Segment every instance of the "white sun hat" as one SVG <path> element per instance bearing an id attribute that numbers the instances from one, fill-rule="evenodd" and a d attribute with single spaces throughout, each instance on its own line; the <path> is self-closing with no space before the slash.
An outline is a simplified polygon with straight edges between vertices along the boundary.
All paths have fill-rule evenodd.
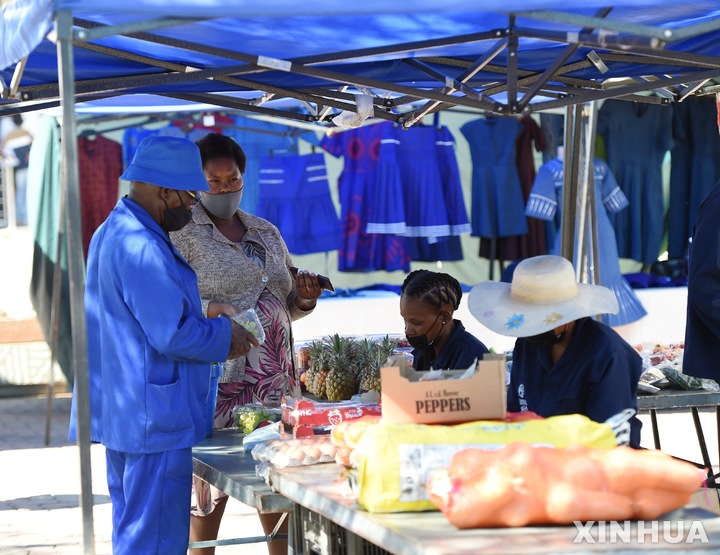
<path id="1" fill-rule="evenodd" d="M 526 337 L 540 334 L 577 319 L 606 313 L 615 314 L 620 310 L 615 294 L 605 286 L 577 283 L 572 263 L 563 257 L 551 255 L 543 255 L 524 260 L 517 265 L 510 283 L 486 281 L 473 287 L 468 296 L 469 311 L 480 323 L 498 334 L 516 337 Z"/>

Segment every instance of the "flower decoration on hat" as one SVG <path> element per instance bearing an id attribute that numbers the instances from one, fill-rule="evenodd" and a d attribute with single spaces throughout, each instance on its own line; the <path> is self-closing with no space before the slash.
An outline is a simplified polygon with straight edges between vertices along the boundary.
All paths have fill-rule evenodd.
<path id="1" fill-rule="evenodd" d="M 562 316 L 562 315 L 555 312 L 552 312 L 545 317 L 545 322 L 548 324 L 552 324 L 556 322 L 563 317 Z"/>
<path id="2" fill-rule="evenodd" d="M 516 329 L 521 327 L 524 323 L 524 315 L 520 314 L 513 314 L 507 321 L 506 325 L 508 329 Z"/>

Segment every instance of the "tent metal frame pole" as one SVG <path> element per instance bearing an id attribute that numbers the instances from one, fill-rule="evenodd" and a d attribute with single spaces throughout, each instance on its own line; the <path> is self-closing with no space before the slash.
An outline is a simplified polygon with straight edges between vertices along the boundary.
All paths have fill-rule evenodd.
<path id="1" fill-rule="evenodd" d="M 71 312 L 75 402 L 77 421 L 77 439 L 79 447 L 81 488 L 80 497 L 83 525 L 83 547 L 85 555 L 95 555 L 94 541 L 90 422 L 89 383 L 88 371 L 86 323 L 83 300 L 84 278 L 85 271 L 83 258 L 79 175 L 74 106 L 74 61 L 72 35 L 72 13 L 66 10 L 58 10 L 55 16 L 55 26 L 57 33 L 58 70 L 62 111 L 62 192 L 65 196 L 68 245 L 68 258 L 70 306 Z"/>
<path id="2" fill-rule="evenodd" d="M 576 197 L 575 216 L 576 214 L 574 243 L 575 249 L 573 262 L 579 282 L 587 282 L 587 267 L 586 263 L 588 251 L 587 216 L 588 194 L 588 161 L 587 156 L 586 113 L 585 106 L 581 104 L 576 107 L 577 124 L 576 129 L 579 140 L 575 142 L 577 149 L 575 153 L 577 160 L 577 171 L 571 184 L 576 190 Z"/>
<path id="3" fill-rule="evenodd" d="M 498 41 L 470 66 L 453 80 L 464 85 L 473 78 L 475 74 L 482 69 L 503 50 L 507 47 L 507 40 L 504 38 Z M 429 113 L 435 112 L 448 104 L 437 101 L 428 101 L 420 108 L 413 111 L 411 119 L 405 125 L 412 125 Z M 457 90 L 453 85 L 447 84 L 439 91 L 444 94 L 450 95 Z M 491 98 L 489 102 L 496 103 Z"/>
<path id="4" fill-rule="evenodd" d="M 575 259 L 575 246 L 577 206 L 577 189 L 579 161 L 578 153 L 580 149 L 581 123 L 581 112 L 580 107 L 576 104 L 567 107 L 565 115 L 565 128 L 563 186 L 563 208 L 561 228 L 561 255 L 573 263 Z"/>
<path id="5" fill-rule="evenodd" d="M 48 379 L 46 413 L 44 444 L 47 447 L 50 443 L 52 416 L 52 408 L 54 396 L 54 371 L 59 331 L 60 302 L 62 294 L 62 258 L 65 242 L 65 220 L 66 208 L 65 204 L 66 196 L 61 188 L 58 201 L 58 233 L 55 257 L 55 264 L 53 270 L 53 280 L 50 321 L 50 361 Z"/>
<path id="6" fill-rule="evenodd" d="M 598 107 L 596 101 L 586 105 L 587 117 L 587 123 L 585 129 L 586 139 L 586 157 L 589 161 L 589 169 L 587 177 L 588 201 L 587 207 L 588 219 L 588 233 L 590 242 L 592 259 L 592 284 L 600 284 L 600 277 L 601 265 L 599 255 L 599 240 L 597 214 L 597 204 L 599 200 L 596 193 L 594 165 Z"/>
<path id="7" fill-rule="evenodd" d="M 565 63 L 579 48 L 580 44 L 569 44 L 556 58 L 532 85 L 527 93 L 519 101 L 519 107 L 522 111 L 528 104 L 543 88 Z M 611 12 L 612 8 L 602 8 L 597 12 L 596 17 L 605 18 Z M 581 32 L 591 30 L 588 28 L 584 28 Z"/>

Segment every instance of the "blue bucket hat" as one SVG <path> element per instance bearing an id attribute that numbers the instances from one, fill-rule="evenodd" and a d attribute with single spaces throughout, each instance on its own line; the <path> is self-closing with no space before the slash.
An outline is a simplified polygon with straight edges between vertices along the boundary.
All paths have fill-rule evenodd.
<path id="1" fill-rule="evenodd" d="M 132 161 L 121 176 L 122 180 L 145 182 L 158 186 L 178 190 L 205 191 L 210 190 L 202 168 L 202 162 L 199 148 L 192 141 L 182 138 L 162 136 L 152 136 L 146 138 L 140 143 Z"/>

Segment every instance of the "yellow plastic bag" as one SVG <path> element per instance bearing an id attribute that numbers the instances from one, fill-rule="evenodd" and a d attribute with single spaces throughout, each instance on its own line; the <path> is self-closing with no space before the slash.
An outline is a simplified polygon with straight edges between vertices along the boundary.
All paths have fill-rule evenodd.
<path id="1" fill-rule="evenodd" d="M 365 431 L 352 454 L 352 461 L 355 468 L 358 501 L 368 512 L 397 512 L 437 510 L 426 495 L 425 485 L 431 471 L 448 466 L 453 453 L 469 447 L 496 449 L 514 442 L 525 442 L 537 445 L 560 447 L 579 444 L 599 448 L 612 448 L 618 444 L 611 425 L 595 422 L 584 416 L 575 414 L 511 423 L 495 421 L 481 421 L 455 425 L 380 424 L 370 427 Z"/>

